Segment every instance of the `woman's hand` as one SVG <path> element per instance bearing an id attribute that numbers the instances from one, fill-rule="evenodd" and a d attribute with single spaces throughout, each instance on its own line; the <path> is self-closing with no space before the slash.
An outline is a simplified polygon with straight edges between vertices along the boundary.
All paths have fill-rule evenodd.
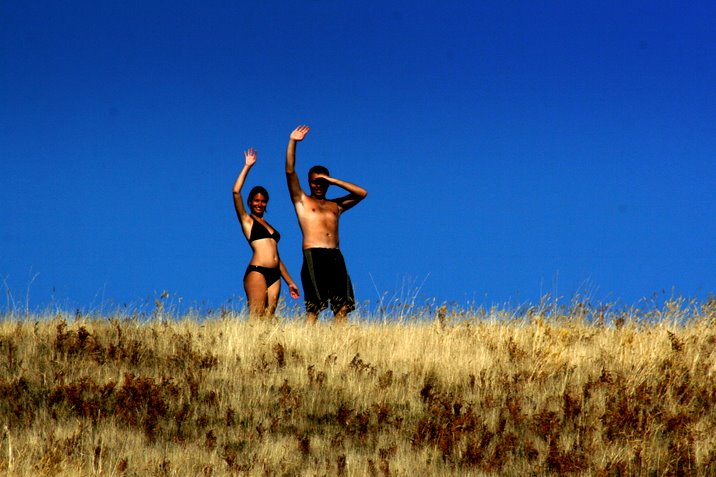
<path id="1" fill-rule="evenodd" d="M 298 288 L 296 284 L 292 283 L 288 285 L 289 287 L 290 296 L 294 299 L 296 299 L 300 297 L 300 293 Z"/>
<path id="2" fill-rule="evenodd" d="M 250 168 L 254 165 L 257 159 L 257 152 L 251 147 L 246 151 L 244 152 L 245 160 L 245 165 Z"/>

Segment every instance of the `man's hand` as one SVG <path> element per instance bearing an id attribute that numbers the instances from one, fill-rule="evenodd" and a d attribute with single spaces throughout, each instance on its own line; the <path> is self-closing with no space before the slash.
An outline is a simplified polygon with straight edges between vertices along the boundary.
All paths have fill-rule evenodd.
<path id="1" fill-rule="evenodd" d="M 331 177 L 328 175 L 321 173 L 316 173 L 312 175 L 312 180 L 315 181 L 322 181 L 328 184 L 334 184 L 336 183 L 335 179 Z"/>
<path id="2" fill-rule="evenodd" d="M 252 167 L 255 163 L 257 159 L 257 153 L 253 148 L 249 148 L 248 150 L 244 152 L 245 160 L 245 165 L 248 167 Z"/>
<path id="3" fill-rule="evenodd" d="M 303 140 L 306 134 L 310 131 L 310 127 L 309 127 L 305 125 L 301 125 L 296 128 L 290 135 L 290 139 L 298 142 Z"/>

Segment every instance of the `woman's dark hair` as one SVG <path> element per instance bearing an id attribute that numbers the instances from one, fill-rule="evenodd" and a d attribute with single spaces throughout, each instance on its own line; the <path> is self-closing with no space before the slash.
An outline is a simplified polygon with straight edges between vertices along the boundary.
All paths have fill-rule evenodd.
<path id="1" fill-rule="evenodd" d="M 262 186 L 255 186 L 249 191 L 247 202 L 251 202 L 257 194 L 263 194 L 267 202 L 269 201 L 269 195 L 267 190 Z"/>

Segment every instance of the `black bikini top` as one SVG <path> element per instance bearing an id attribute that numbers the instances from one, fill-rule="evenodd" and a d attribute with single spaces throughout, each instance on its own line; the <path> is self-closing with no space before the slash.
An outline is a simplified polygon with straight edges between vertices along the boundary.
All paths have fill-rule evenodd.
<path id="1" fill-rule="evenodd" d="M 266 227 L 259 221 L 252 217 L 253 222 L 250 234 L 248 241 L 252 242 L 256 240 L 267 238 L 272 238 L 278 243 L 280 239 L 280 233 L 276 230 L 271 234 Z"/>

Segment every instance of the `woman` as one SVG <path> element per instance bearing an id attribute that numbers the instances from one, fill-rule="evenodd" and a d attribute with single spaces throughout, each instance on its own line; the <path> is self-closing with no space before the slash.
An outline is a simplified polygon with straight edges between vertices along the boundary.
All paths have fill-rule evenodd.
<path id="1" fill-rule="evenodd" d="M 280 280 L 282 276 L 289 287 L 291 297 L 295 299 L 300 296 L 298 288 L 288 273 L 279 256 L 277 244 L 281 235 L 263 219 L 269 198 L 268 192 L 262 186 L 256 186 L 250 191 L 247 202 L 249 209 L 248 213 L 244 206 L 241 191 L 249 171 L 257 159 L 257 153 L 252 147 L 245 152 L 245 165 L 237 178 L 233 188 L 233 194 L 235 209 L 245 235 L 254 253 L 244 275 L 244 287 L 247 297 L 251 317 L 272 317 L 276 309 L 281 285 Z"/>

